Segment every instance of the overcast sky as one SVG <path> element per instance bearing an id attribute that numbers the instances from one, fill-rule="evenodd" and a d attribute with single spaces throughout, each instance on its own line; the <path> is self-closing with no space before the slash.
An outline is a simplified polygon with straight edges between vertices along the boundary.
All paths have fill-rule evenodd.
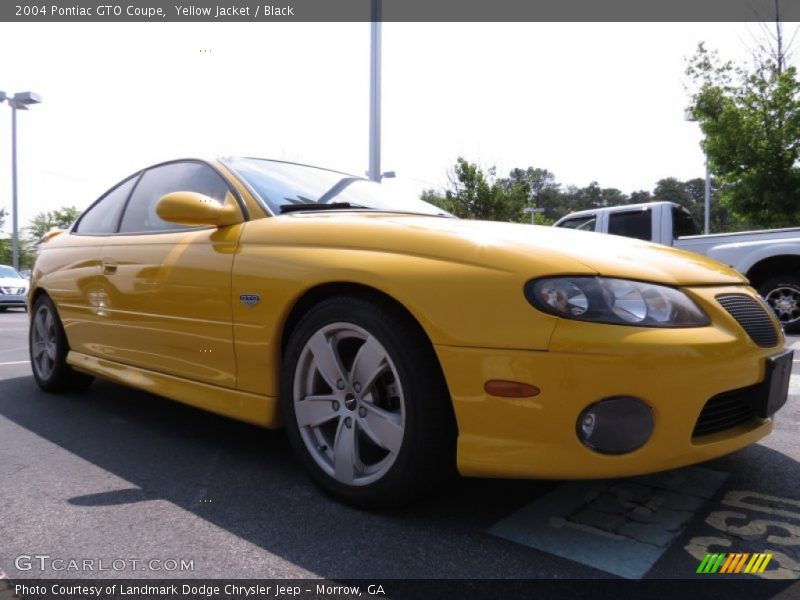
<path id="1" fill-rule="evenodd" d="M 163 160 L 188 156 L 253 155 L 306 162 L 362 174 L 368 161 L 369 24 L 174 23 L 156 24 L 1 24 L 0 35 L 6 49 L 0 71 L 0 91 L 33 90 L 43 96 L 44 103 L 18 115 L 21 226 L 38 212 L 72 204 L 82 209 L 110 186 L 137 169 Z M 699 127 L 683 120 L 685 59 L 702 39 L 727 58 L 745 59 L 761 27 L 757 24 L 551 24 L 388 24 L 383 25 L 383 170 L 395 170 L 413 193 L 424 187 L 445 187 L 447 172 L 459 155 L 504 174 L 512 167 L 538 166 L 552 170 L 562 184 L 587 185 L 592 181 L 624 191 L 651 190 L 658 179 L 669 176 L 685 179 L 704 176 Z M 0 105 L 0 206 L 11 209 L 10 110 Z"/>

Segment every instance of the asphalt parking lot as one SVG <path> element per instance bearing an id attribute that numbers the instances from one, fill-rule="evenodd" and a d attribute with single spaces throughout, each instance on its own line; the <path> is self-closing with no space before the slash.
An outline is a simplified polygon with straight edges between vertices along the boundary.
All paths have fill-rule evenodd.
<path id="1" fill-rule="evenodd" d="M 461 480 L 435 497 L 402 511 L 369 513 L 342 506 L 322 495 L 295 464 L 283 431 L 265 431 L 100 380 L 84 392 L 59 396 L 44 394 L 34 384 L 27 358 L 27 314 L 17 310 L 0 313 L 0 550 L 0 569 L 10 577 L 132 577 L 271 578 L 275 577 L 374 578 L 693 578 L 706 552 L 773 553 L 771 561 L 763 574 L 736 577 L 800 579 L 800 356 L 795 361 L 790 400 L 777 419 L 774 433 L 758 444 L 730 456 L 692 468 L 633 480 L 578 483 L 546 481 Z M 70 570 L 68 560 L 103 560 L 122 568 L 90 572 Z M 800 338 L 789 339 L 800 348 Z"/>

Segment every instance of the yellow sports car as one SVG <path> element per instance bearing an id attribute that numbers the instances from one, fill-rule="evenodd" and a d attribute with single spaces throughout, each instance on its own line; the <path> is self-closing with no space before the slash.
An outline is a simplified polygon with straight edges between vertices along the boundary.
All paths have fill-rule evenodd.
<path id="1" fill-rule="evenodd" d="M 595 478 L 647 473 L 707 460 L 745 447 L 771 432 L 773 415 L 786 401 L 792 360 L 777 322 L 741 274 L 704 257 L 626 238 L 536 226 L 459 220 L 413 197 L 395 197 L 387 186 L 326 169 L 264 159 L 228 158 L 210 161 L 178 160 L 147 168 L 120 182 L 89 207 L 71 228 L 41 244 L 29 290 L 31 363 L 36 381 L 47 392 L 81 388 L 98 376 L 265 427 L 286 426 L 295 454 L 317 484 L 340 499 L 370 506 L 403 503 L 452 472 L 483 477 Z"/>

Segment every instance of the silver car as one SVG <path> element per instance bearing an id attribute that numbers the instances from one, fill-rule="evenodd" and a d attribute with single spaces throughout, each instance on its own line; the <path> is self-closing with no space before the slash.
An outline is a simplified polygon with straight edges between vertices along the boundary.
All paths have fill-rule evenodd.
<path id="1" fill-rule="evenodd" d="M 0 312 L 4 312 L 7 308 L 11 307 L 26 308 L 26 297 L 29 285 L 29 281 L 21 276 L 14 268 L 4 265 L 0 265 Z"/>

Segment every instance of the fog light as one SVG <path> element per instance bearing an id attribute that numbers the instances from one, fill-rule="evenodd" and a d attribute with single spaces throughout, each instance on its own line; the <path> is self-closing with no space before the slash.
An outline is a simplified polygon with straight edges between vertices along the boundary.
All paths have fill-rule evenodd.
<path id="1" fill-rule="evenodd" d="M 604 399 L 589 406 L 580 415 L 576 424 L 577 435 L 586 446 L 597 452 L 607 454 L 622 454 L 631 452 L 643 446 L 652 436 L 654 421 L 651 409 L 643 401 L 632 397 L 621 396 Z"/>

